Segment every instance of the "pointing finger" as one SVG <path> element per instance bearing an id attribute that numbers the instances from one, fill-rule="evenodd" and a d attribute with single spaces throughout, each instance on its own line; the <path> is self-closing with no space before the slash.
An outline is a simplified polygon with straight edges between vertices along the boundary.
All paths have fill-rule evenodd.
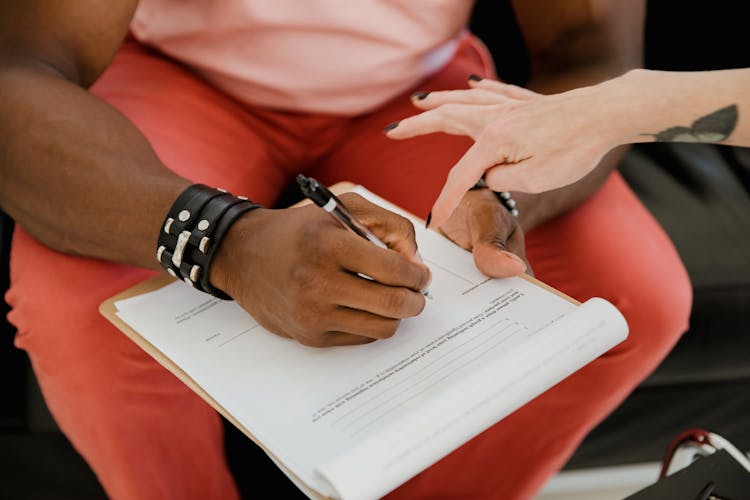
<path id="1" fill-rule="evenodd" d="M 438 227 L 444 223 L 451 215 L 460 202 L 465 193 L 483 176 L 486 170 L 497 164 L 499 156 L 497 149 L 493 148 L 485 141 L 480 140 L 474 143 L 454 166 L 448 175 L 446 182 L 431 211 L 432 216 L 431 225 Z"/>

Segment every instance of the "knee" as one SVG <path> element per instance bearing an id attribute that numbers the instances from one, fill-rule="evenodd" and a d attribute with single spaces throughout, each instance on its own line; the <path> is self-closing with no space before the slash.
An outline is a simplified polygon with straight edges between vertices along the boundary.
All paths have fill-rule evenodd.
<path id="1" fill-rule="evenodd" d="M 107 322 L 99 312 L 99 306 L 105 299 L 154 274 L 153 271 L 60 254 L 40 244 L 18 227 L 13 238 L 12 258 L 10 263 L 11 285 L 6 295 L 6 301 L 11 307 L 8 318 L 18 330 L 17 343 L 24 348 L 35 344 L 54 352 L 65 353 L 73 351 L 73 346 L 80 344 L 87 345 L 100 339 L 91 333 L 107 326 Z"/>
<path id="2" fill-rule="evenodd" d="M 631 354 L 647 365 L 649 370 L 653 370 L 671 350 L 688 328 L 692 304 L 692 286 L 685 270 L 681 264 L 670 269 L 665 269 L 649 274 L 639 285 L 621 288 L 611 300 L 625 316 L 629 326 L 628 339 L 611 352 L 614 354 Z"/>

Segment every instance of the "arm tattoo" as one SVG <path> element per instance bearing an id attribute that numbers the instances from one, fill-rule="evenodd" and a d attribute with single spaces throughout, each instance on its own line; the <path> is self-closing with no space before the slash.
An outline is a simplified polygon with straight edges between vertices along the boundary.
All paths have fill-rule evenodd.
<path id="1" fill-rule="evenodd" d="M 655 134 L 642 134 L 653 136 L 655 141 L 664 142 L 687 142 L 714 143 L 722 141 L 728 138 L 735 128 L 738 120 L 738 107 L 734 104 L 718 110 L 695 120 L 691 127 L 687 127 L 679 126 L 671 127 Z"/>

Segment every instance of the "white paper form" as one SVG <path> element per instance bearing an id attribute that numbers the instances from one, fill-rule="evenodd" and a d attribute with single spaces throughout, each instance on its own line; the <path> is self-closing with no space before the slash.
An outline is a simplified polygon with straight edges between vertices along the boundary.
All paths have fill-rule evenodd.
<path id="1" fill-rule="evenodd" d="M 436 234 L 416 225 L 417 237 L 424 260 L 441 264 L 433 268 L 432 299 L 419 317 L 405 320 L 394 337 L 361 346 L 310 348 L 267 332 L 234 302 L 215 299 L 177 282 L 140 299 L 117 302 L 118 316 L 168 357 L 230 413 L 299 479 L 324 495 L 345 498 L 376 498 L 386 493 L 626 337 L 627 327 L 617 311 L 603 300 L 579 307 L 523 279 L 488 280 L 474 269 L 472 256 Z"/>
<path id="2" fill-rule="evenodd" d="M 397 425 L 383 426 L 360 443 L 319 468 L 319 472 L 332 484 L 339 497 L 349 500 L 379 498 L 431 465 L 623 340 L 628 330 L 624 320 L 611 304 L 601 299 L 591 299 L 545 328 L 503 346 L 502 334 L 491 333 L 494 340 L 502 345 L 498 350 L 491 346 L 481 355 L 485 358 L 443 383 L 430 397 L 421 397 L 418 405 L 412 405 L 397 417 Z M 504 346 L 507 352 L 500 352 Z"/>
<path id="3" fill-rule="evenodd" d="M 395 205 L 369 191 L 361 186 L 357 186 L 350 191 L 357 193 L 373 202 L 405 217 L 411 221 L 415 228 L 415 234 L 420 255 L 432 273 L 432 281 L 429 287 L 431 294 L 436 298 L 446 298 L 469 293 L 476 287 L 491 280 L 478 271 L 470 253 L 449 241 L 444 237 L 436 232 L 424 228 L 424 222 Z"/>

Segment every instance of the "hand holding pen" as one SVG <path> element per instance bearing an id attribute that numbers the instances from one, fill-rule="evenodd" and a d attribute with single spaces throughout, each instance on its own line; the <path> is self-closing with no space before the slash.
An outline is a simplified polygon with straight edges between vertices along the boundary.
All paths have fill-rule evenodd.
<path id="1" fill-rule="evenodd" d="M 419 315 L 428 301 L 420 291 L 430 284 L 430 270 L 414 258 L 417 246 L 413 225 L 409 220 L 354 193 L 346 193 L 339 196 L 352 215 L 368 226 L 391 249 L 386 251 L 363 237 L 355 237 L 316 204 L 279 209 L 257 209 L 237 220 L 228 233 L 217 253 L 209 278 L 212 284 L 229 295 L 267 330 L 308 347 L 328 347 L 363 344 L 389 338 L 397 333 L 401 321 Z"/>
<path id="2" fill-rule="evenodd" d="M 390 248 L 383 242 L 364 224 L 351 214 L 347 207 L 342 203 L 340 199 L 325 186 L 315 179 L 299 174 L 296 179 L 299 186 L 305 196 L 331 215 L 345 227 L 357 235 L 371 242 L 377 246 L 384 249 Z M 427 298 L 432 299 L 428 289 L 425 288 L 420 291 Z M 421 258 L 417 252 L 416 257 L 421 263 Z"/>

